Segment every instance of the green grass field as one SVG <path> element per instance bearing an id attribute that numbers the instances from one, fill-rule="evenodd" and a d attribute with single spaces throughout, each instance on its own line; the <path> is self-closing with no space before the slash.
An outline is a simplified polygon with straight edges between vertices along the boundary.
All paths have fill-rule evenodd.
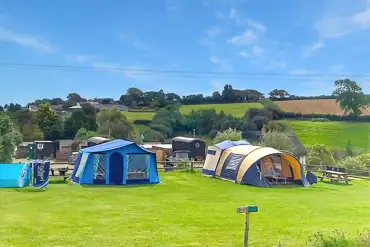
<path id="1" fill-rule="evenodd" d="M 268 189 L 236 184 L 195 174 L 183 173 L 160 173 L 162 184 L 149 186 L 113 187 L 106 186 L 84 187 L 72 184 L 51 184 L 46 191 L 36 192 L 31 189 L 1 189 L 0 194 L 1 198 L 0 209 L 0 245 L 4 247 L 17 246 L 135 246 L 243 246 L 244 220 L 245 216 L 236 213 L 236 207 L 244 205 L 259 205 L 260 211 L 251 216 L 250 235 L 250 246 L 275 246 L 280 242 L 285 246 L 302 246 L 310 235 L 318 231 L 329 232 L 335 229 L 346 229 L 351 235 L 370 226 L 370 183 L 366 181 L 351 181 L 352 185 L 320 183 L 309 188 L 299 187 L 275 188 Z"/>
<path id="2" fill-rule="evenodd" d="M 337 148 L 344 149 L 350 139 L 353 148 L 363 148 L 370 149 L 370 123 L 363 123 L 341 122 L 315 122 L 307 121 L 283 120 L 291 126 L 293 126 L 296 134 L 301 141 L 306 145 L 309 146 L 313 145 L 317 143 L 324 144 L 331 148 Z"/>
<path id="3" fill-rule="evenodd" d="M 262 104 L 258 103 L 234 103 L 232 104 L 213 104 L 193 105 L 185 105 L 181 106 L 180 111 L 183 114 L 187 114 L 191 112 L 193 110 L 210 109 L 214 109 L 218 112 L 223 111 L 227 114 L 232 114 L 233 116 L 240 117 L 244 116 L 245 112 L 250 108 L 262 108 L 263 106 Z"/>
<path id="4" fill-rule="evenodd" d="M 122 112 L 127 118 L 128 120 L 133 122 L 135 120 L 151 120 L 153 117 L 155 113 L 156 112 Z"/>

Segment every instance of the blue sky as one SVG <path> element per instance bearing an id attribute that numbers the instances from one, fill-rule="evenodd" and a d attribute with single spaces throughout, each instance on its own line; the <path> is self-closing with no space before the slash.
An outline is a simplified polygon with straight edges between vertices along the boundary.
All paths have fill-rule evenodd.
<path id="1" fill-rule="evenodd" d="M 102 97 L 118 98 L 129 87 L 138 87 L 143 90 L 163 90 L 180 94 L 202 93 L 208 95 L 217 90 L 222 90 L 224 84 L 231 84 L 236 88 L 244 89 L 251 88 L 266 93 L 275 88 L 283 88 L 296 95 L 310 95 L 331 94 L 334 80 L 343 77 L 354 79 L 366 92 L 370 93 L 370 0 L 314 0 L 310 1 L 288 0 L 279 1 L 267 0 L 157 0 L 136 1 L 104 0 L 55 1 L 0 0 L 0 63 L 40 64 L 90 67 L 89 71 L 54 70 L 42 68 L 35 69 L 0 66 L 0 104 L 15 102 L 24 104 L 39 98 L 66 97 L 69 92 L 76 92 L 87 98 Z M 159 71 L 179 70 L 192 72 L 189 76 L 169 75 Z M 193 71 L 214 72 L 206 76 L 200 76 Z M 153 72 L 143 74 L 142 70 L 153 70 Z M 245 73 L 240 78 L 235 73 Z"/>

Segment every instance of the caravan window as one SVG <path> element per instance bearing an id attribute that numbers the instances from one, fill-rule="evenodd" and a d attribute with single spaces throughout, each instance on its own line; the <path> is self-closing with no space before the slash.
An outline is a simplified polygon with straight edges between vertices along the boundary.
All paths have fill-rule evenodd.
<path id="1" fill-rule="evenodd" d="M 128 154 L 127 157 L 127 180 L 143 179 L 147 179 L 149 178 L 149 174 L 150 156 L 149 154 Z"/>

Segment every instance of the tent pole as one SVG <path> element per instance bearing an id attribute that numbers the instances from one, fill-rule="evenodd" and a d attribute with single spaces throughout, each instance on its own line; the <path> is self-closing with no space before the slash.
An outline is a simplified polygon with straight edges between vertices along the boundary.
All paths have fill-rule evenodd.
<path id="1" fill-rule="evenodd" d="M 247 211 L 246 215 L 245 228 L 244 244 L 244 247 L 248 247 L 248 242 L 249 226 L 249 214 Z"/>

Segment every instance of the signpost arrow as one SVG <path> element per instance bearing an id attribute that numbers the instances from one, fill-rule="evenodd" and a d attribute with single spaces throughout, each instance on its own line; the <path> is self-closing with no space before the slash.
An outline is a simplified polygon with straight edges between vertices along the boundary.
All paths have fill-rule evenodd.
<path id="1" fill-rule="evenodd" d="M 245 227 L 244 245 L 244 247 L 248 247 L 248 243 L 249 225 L 249 213 L 253 213 L 258 212 L 258 207 L 256 206 L 242 206 L 237 208 L 237 213 L 244 213 L 246 214 Z"/>

